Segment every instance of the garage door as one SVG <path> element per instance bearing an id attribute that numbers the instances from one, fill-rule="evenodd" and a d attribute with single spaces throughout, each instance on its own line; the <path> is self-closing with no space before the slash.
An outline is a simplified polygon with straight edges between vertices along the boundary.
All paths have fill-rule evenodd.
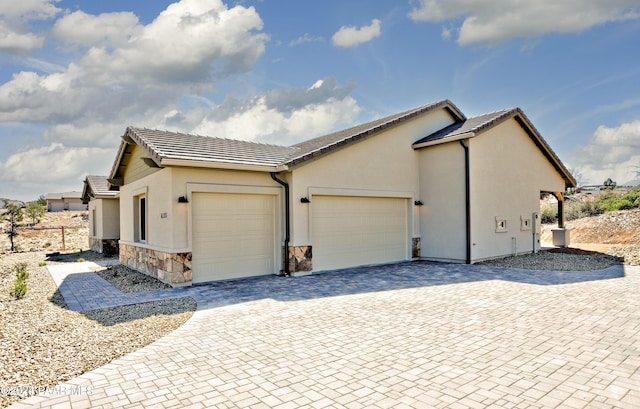
<path id="1" fill-rule="evenodd" d="M 192 197 L 193 248 L 192 257 L 193 283 L 270 274 L 275 272 L 275 196 L 267 195 L 206 193 L 194 193 Z"/>
<path id="2" fill-rule="evenodd" d="M 313 196 L 312 205 L 312 235 L 313 269 L 317 271 L 362 265 L 407 260 L 407 200 L 399 198 L 387 198 L 332 196 Z"/>

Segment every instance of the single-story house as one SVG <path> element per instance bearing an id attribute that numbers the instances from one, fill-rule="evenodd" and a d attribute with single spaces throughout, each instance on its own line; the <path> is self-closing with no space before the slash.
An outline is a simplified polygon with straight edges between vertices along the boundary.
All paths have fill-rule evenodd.
<path id="1" fill-rule="evenodd" d="M 109 190 L 109 188 L 106 176 L 96 176 L 90 175 L 85 178 L 82 196 L 82 202 L 88 205 L 89 215 L 89 246 L 91 250 L 108 255 L 114 255 L 118 254 L 118 243 L 120 236 L 120 213 L 118 191 Z"/>
<path id="2" fill-rule="evenodd" d="M 111 189 L 120 191 L 120 262 L 174 285 L 270 274 L 295 275 L 354 266 L 421 259 L 468 263 L 538 250 L 540 195 L 546 192 L 555 194 L 562 204 L 562 193 L 577 182 L 520 108 L 509 109 L 468 119 L 451 101 L 444 100 L 290 146 L 283 146 L 130 127 L 125 132 L 108 180 Z M 561 216 L 558 231 L 564 240 L 569 240 Z"/>
<path id="3" fill-rule="evenodd" d="M 55 193 L 50 193 L 46 195 L 47 207 L 47 212 L 72 211 L 78 211 L 87 210 L 87 205 L 82 202 L 82 192 L 72 191 L 73 192 Z"/>

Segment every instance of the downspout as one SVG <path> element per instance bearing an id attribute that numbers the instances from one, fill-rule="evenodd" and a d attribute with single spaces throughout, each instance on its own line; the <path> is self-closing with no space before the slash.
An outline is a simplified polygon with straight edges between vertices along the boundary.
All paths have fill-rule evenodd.
<path id="1" fill-rule="evenodd" d="M 290 231 L 290 211 L 289 184 L 286 182 L 278 178 L 276 172 L 271 172 L 270 174 L 272 179 L 284 187 L 285 197 L 285 237 L 284 244 L 285 250 L 284 259 L 284 276 L 290 276 L 289 259 L 289 253 Z"/>
<path id="2" fill-rule="evenodd" d="M 466 264 L 471 264 L 471 216 L 470 193 L 470 169 L 469 148 L 468 144 L 464 139 L 459 141 L 465 152 L 465 192 L 466 232 Z"/>

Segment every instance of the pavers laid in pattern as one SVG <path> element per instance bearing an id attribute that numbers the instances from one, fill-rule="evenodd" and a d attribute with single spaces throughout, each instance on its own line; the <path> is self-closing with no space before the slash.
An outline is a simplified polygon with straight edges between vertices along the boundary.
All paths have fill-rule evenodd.
<path id="1" fill-rule="evenodd" d="M 38 407 L 191 408 L 231 407 L 238 408 L 320 408 L 455 407 L 476 408 L 567 407 L 632 408 L 640 405 L 640 267 L 618 266 L 595 272 L 556 272 L 503 269 L 484 266 L 415 262 L 360 268 L 294 278 L 266 277 L 208 284 L 145 294 L 145 298 L 193 296 L 199 308 L 186 324 L 151 345 L 76 378 L 46 394 L 34 396 L 12 406 L 16 408 Z M 111 286 L 91 273 L 79 271 L 63 278 L 59 288 L 66 300 L 68 290 L 74 292 L 79 310 L 90 309 L 101 303 L 131 302 L 136 300 L 105 286 Z"/>

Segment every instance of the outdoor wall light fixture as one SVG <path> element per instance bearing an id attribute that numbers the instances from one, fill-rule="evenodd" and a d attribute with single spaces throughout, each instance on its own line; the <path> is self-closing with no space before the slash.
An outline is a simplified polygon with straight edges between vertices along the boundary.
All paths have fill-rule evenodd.
<path id="1" fill-rule="evenodd" d="M 310 203 L 310 199 L 306 197 L 302 197 L 300 200 L 301 203 Z"/>
<path id="2" fill-rule="evenodd" d="M 423 206 L 423 202 L 420 200 L 418 200 L 414 202 L 414 205 L 419 206 Z"/>
<path id="3" fill-rule="evenodd" d="M 181 203 L 188 203 L 188 198 L 185 196 L 181 196 L 178 198 L 178 202 Z"/>

